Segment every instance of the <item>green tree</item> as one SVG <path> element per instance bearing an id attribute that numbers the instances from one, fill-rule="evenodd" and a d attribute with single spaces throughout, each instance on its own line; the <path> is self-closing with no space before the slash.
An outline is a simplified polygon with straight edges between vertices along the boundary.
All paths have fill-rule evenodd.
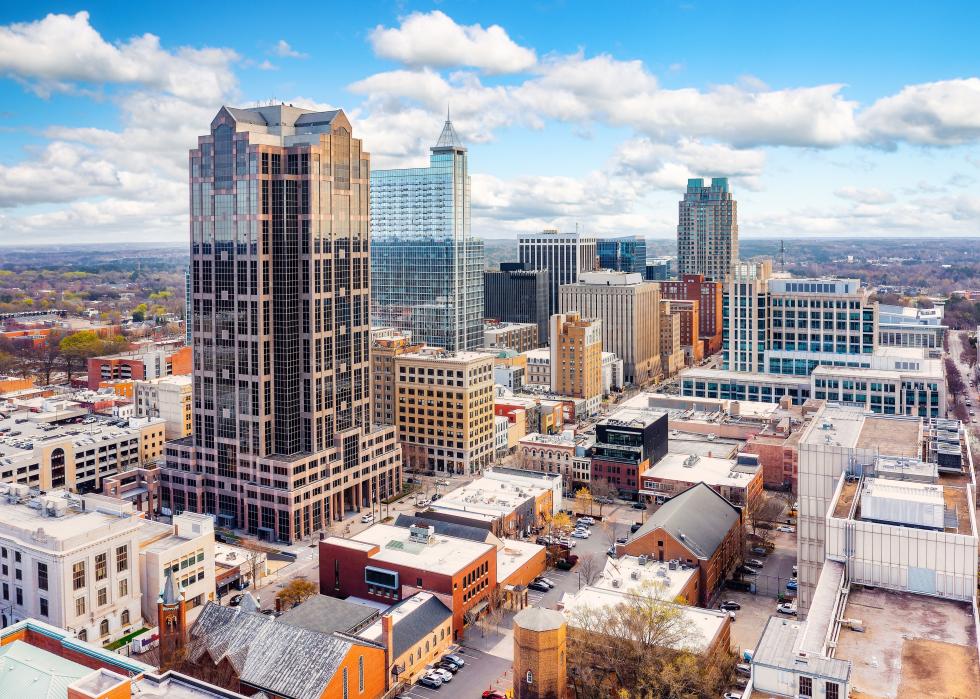
<path id="1" fill-rule="evenodd" d="M 143 322 L 145 319 L 148 311 L 148 307 L 146 303 L 141 303 L 133 310 L 132 315 L 132 320 L 135 322 Z"/>
<path id="2" fill-rule="evenodd" d="M 105 343 L 96 332 L 89 330 L 74 333 L 65 337 L 60 341 L 59 346 L 68 380 L 70 381 L 75 370 L 86 365 L 89 359 L 104 353 Z"/>

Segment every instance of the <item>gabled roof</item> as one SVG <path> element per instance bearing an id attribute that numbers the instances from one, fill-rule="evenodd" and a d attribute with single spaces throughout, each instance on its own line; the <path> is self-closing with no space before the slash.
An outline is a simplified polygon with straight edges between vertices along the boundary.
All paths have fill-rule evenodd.
<path id="1" fill-rule="evenodd" d="M 737 508 L 703 482 L 701 482 L 667 501 L 628 539 L 628 544 L 658 529 L 663 529 L 700 559 L 709 559 L 723 542 L 731 527 L 738 522 L 740 515 Z"/>
<path id="2" fill-rule="evenodd" d="M 350 650 L 358 642 L 350 637 L 323 633 L 276 622 L 275 617 L 207 603 L 190 631 L 189 660 L 199 660 L 206 653 L 215 664 L 226 658 L 242 682 L 275 695 L 297 699 L 321 696 Z"/>
<path id="3" fill-rule="evenodd" d="M 452 617 L 452 612 L 437 596 L 433 595 L 407 615 L 398 620 L 393 626 L 392 635 L 395 657 L 399 656 L 424 639 L 436 629 Z M 411 598 L 400 603 L 396 607 L 408 602 Z"/>

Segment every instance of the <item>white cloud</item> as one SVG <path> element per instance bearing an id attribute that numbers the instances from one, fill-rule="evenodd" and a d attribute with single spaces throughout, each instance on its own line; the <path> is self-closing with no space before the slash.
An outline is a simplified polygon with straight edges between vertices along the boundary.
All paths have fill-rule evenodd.
<path id="1" fill-rule="evenodd" d="M 906 86 L 897 94 L 879 99 L 861 114 L 860 122 L 866 133 L 865 137 L 869 142 L 892 146 L 898 142 L 934 146 L 948 146 L 976 142 L 980 137 L 980 78 L 972 77 L 967 79 L 956 79 Z"/>
<path id="2" fill-rule="evenodd" d="M 280 39 L 274 48 L 275 55 L 282 57 L 302 59 L 308 58 L 309 54 L 297 51 L 292 48 L 289 43 L 284 40 Z"/>
<path id="3" fill-rule="evenodd" d="M 866 188 L 844 187 L 833 191 L 837 197 L 862 204 L 882 204 L 894 201 L 894 197 L 892 194 L 876 188 Z"/>
<path id="4" fill-rule="evenodd" d="M 238 55 L 230 49 L 198 49 L 183 47 L 170 51 L 161 48 L 158 37 L 148 33 L 118 44 L 110 44 L 90 25 L 88 12 L 79 12 L 73 16 L 49 14 L 44 19 L 33 22 L 12 24 L 0 27 L 0 72 L 24 80 L 40 93 L 71 90 L 76 83 L 99 84 L 115 83 L 136 84 L 157 88 L 191 101 L 206 103 L 220 99 L 236 82 L 231 67 Z"/>
<path id="5" fill-rule="evenodd" d="M 427 13 L 413 13 L 402 19 L 399 28 L 388 28 L 378 25 L 368 36 L 375 53 L 379 56 L 397 61 L 409 66 L 418 67 L 426 66 L 441 68 L 460 66 L 474 67 L 491 74 L 520 72 L 533 66 L 536 61 L 535 52 L 514 42 L 502 27 L 494 24 L 484 29 L 480 24 L 461 26 L 440 10 Z"/>

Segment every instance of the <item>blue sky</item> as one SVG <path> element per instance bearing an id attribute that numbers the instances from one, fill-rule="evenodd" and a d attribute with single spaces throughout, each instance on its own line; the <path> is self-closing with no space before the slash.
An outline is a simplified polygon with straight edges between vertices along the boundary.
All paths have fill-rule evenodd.
<path id="1" fill-rule="evenodd" d="M 310 4 L 298 12 L 270 11 L 268 3 L 95 3 L 5 4 L 0 15 L 0 243 L 186 239 L 186 154 L 222 103 L 243 106 L 272 99 L 318 107 L 344 107 L 378 167 L 421 164 L 440 129 L 447 101 L 472 157 L 474 233 L 495 239 L 546 226 L 672 238 L 678 199 L 688 176 L 729 175 L 739 202 L 742 237 L 979 235 L 980 225 L 980 83 L 973 31 L 980 25 L 980 10 L 972 3 L 852 3 L 828 13 L 805 3 L 657 2 L 642 3 L 498 2 Z"/>

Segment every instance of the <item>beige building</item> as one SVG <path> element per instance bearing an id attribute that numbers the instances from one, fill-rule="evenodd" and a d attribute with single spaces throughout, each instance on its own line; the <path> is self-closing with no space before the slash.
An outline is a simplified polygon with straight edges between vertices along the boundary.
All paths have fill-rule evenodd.
<path id="1" fill-rule="evenodd" d="M 510 348 L 518 352 L 522 352 L 539 347 L 538 329 L 536 323 L 513 323 L 494 321 L 484 321 L 484 347 L 490 349 Z"/>
<path id="2" fill-rule="evenodd" d="M 660 351 L 662 368 L 666 376 L 672 376 L 685 367 L 685 354 L 682 342 L 681 317 L 680 313 L 671 313 L 671 300 L 661 300 L 660 305 Z"/>
<path id="3" fill-rule="evenodd" d="M 395 390 L 397 409 L 395 422 L 402 445 L 406 468 L 444 473 L 471 474 L 490 465 L 494 449 L 494 435 L 493 354 L 470 352 L 449 353 L 441 350 L 427 349 L 419 352 L 402 354 L 395 358 L 396 379 Z"/>
<path id="4" fill-rule="evenodd" d="M 733 266 L 732 281 L 727 285 L 728 311 L 723 332 L 722 367 L 736 371 L 757 373 L 766 371 L 764 348 L 767 340 L 768 292 L 768 281 L 772 276 L 772 261 L 767 259 L 756 263 L 738 263 Z"/>
<path id="5" fill-rule="evenodd" d="M 46 413 L 24 412 L 12 413 L 0 420 L 0 429 L 8 434 L 0 443 L 0 482 L 19 483 L 43 490 L 64 488 L 76 492 L 101 491 L 103 478 L 155 460 L 162 455 L 165 438 L 165 422 L 158 418 L 129 419 L 127 426 L 120 426 L 115 418 L 90 415 L 79 424 L 50 424 L 45 421 Z"/>
<path id="6" fill-rule="evenodd" d="M 550 335 L 550 349 L 551 391 L 559 395 L 586 399 L 586 413 L 593 414 L 599 411 L 602 395 L 602 323 L 594 319 L 583 319 L 578 313 L 554 314 L 549 321 Z"/>
<path id="7" fill-rule="evenodd" d="M 527 369 L 524 383 L 527 385 L 543 388 L 551 389 L 551 352 L 550 348 L 539 348 L 522 353 L 526 359 Z"/>
<path id="8" fill-rule="evenodd" d="M 560 305 L 562 313 L 578 313 L 582 317 L 601 320 L 603 350 L 614 353 L 624 361 L 625 381 L 641 386 L 662 376 L 660 354 L 659 307 L 660 293 L 658 283 L 644 282 L 641 274 L 610 271 L 581 273 L 578 283 L 561 286 Z"/>
<path id="9" fill-rule="evenodd" d="M 395 358 L 400 355 L 421 350 L 425 345 L 418 343 L 412 343 L 409 335 L 394 335 L 374 339 L 371 356 L 372 395 L 372 407 L 373 423 L 380 425 L 392 425 L 395 421 Z"/>
<path id="10" fill-rule="evenodd" d="M 207 515 L 186 512 L 174 516 L 172 524 L 149 521 L 143 523 L 139 554 L 143 617 L 151 624 L 157 624 L 157 603 L 164 586 L 167 573 L 172 573 L 174 581 L 186 601 L 187 621 L 192 623 L 206 602 L 215 600 L 215 548 L 213 519 Z"/>
<path id="11" fill-rule="evenodd" d="M 165 421 L 165 433 L 168 440 L 181 438 L 192 434 L 192 409 L 193 399 L 192 395 L 193 381 L 189 375 L 176 375 L 149 380 L 134 382 L 134 401 L 137 416 L 159 418 Z"/>

